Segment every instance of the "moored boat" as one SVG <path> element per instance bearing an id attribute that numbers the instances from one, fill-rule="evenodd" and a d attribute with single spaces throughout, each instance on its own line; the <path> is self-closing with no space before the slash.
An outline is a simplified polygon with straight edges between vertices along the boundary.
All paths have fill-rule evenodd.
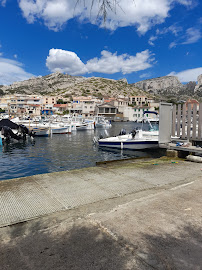
<path id="1" fill-rule="evenodd" d="M 124 149 L 138 150 L 143 149 L 158 148 L 158 134 L 154 132 L 145 132 L 141 130 L 138 130 L 134 136 L 133 132 L 128 134 L 116 136 L 114 137 L 102 138 L 97 140 L 98 145 L 102 147 L 106 147 Z"/>
<path id="2" fill-rule="evenodd" d="M 48 137 L 51 133 L 51 129 L 47 127 L 32 127 L 30 130 L 34 132 L 34 136 L 41 137 Z"/>

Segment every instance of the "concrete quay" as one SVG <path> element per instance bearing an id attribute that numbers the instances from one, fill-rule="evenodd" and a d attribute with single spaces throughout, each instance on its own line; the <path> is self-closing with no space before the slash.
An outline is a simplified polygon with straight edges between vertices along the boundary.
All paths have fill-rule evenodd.
<path id="1" fill-rule="evenodd" d="M 94 270 L 156 269 L 202 269 L 202 178 L 202 164 L 189 162 L 175 158 L 164 157 L 159 159 L 137 159 L 122 161 L 101 163 L 98 167 L 39 175 L 0 182 L 0 269 L 4 270 L 25 269 L 49 269 Z"/>

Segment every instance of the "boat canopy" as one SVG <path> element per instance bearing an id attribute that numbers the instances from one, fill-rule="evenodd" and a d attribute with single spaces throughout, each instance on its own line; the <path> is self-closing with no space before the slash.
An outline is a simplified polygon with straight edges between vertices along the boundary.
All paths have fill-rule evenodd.
<path id="1" fill-rule="evenodd" d="M 158 115 L 158 113 L 154 111 L 144 111 L 144 114 L 152 113 Z"/>
<path id="2" fill-rule="evenodd" d="M 12 129 L 18 129 L 19 126 L 13 122 L 8 119 L 2 119 L 0 122 L 0 127 L 6 126 Z"/>

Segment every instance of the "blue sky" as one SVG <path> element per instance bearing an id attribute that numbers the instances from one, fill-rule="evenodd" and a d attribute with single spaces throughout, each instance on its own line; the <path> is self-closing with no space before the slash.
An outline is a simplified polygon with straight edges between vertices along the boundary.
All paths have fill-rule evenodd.
<path id="1" fill-rule="evenodd" d="M 10 84 L 16 81 L 28 79 L 33 76 L 43 76 L 58 71 L 72 75 L 91 77 L 95 76 L 116 79 L 126 78 L 130 84 L 145 79 L 169 75 L 176 75 L 183 84 L 191 80 L 197 80 L 197 76 L 202 73 L 202 4 L 200 0 L 120 0 L 115 12 L 109 12 L 106 23 L 97 17 L 99 0 L 95 2 L 91 11 L 91 0 L 80 1 L 75 7 L 76 0 L 0 0 L 0 84 Z"/>

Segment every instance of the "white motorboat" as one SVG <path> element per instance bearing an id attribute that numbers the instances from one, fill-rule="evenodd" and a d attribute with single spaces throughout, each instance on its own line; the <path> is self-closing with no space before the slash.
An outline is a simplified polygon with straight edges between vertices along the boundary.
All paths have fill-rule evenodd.
<path id="1" fill-rule="evenodd" d="M 52 134 L 64 134 L 71 133 L 71 125 L 69 124 L 65 124 L 57 122 L 51 123 L 53 122 L 48 122 L 34 123 L 32 122 L 28 124 L 24 124 L 30 129 L 34 129 L 38 130 L 41 129 L 41 130 L 45 129 L 49 129 L 49 133 Z"/>
<path id="2" fill-rule="evenodd" d="M 112 126 L 109 120 L 107 120 L 102 116 L 95 116 L 94 123 L 95 121 L 95 127 L 98 128 L 110 128 Z"/>
<path id="3" fill-rule="evenodd" d="M 144 111 L 144 116 L 141 118 L 136 119 L 136 122 L 139 123 L 145 123 L 154 124 L 158 124 L 159 122 L 159 116 L 157 112 L 151 111 Z M 148 116 L 145 115 L 147 114 Z"/>
<path id="4" fill-rule="evenodd" d="M 116 148 L 121 149 L 125 149 L 138 150 L 145 149 L 158 148 L 159 144 L 158 143 L 158 131 L 149 131 L 138 130 L 134 132 L 134 131 L 128 134 L 115 136 L 116 137 L 111 137 L 98 139 L 94 139 L 94 142 L 97 142 L 99 146 L 104 147 Z"/>

